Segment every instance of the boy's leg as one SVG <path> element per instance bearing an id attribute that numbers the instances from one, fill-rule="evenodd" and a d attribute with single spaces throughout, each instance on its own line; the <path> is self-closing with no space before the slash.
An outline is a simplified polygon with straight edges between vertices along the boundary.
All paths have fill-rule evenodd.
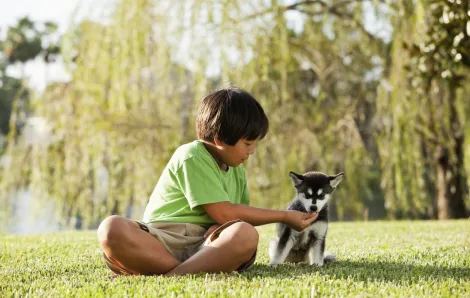
<path id="1" fill-rule="evenodd" d="M 257 230 L 251 225 L 245 222 L 238 222 L 228 227 L 220 233 L 219 237 L 190 258 L 167 273 L 166 275 L 179 275 L 202 272 L 230 272 L 234 271 L 244 263 L 250 260 L 256 250 L 258 245 L 259 237 Z"/>
<path id="2" fill-rule="evenodd" d="M 124 268 L 133 273 L 138 274 L 162 274 L 167 272 L 181 264 L 181 263 L 168 252 L 160 242 L 147 232 L 142 230 L 136 222 L 120 216 L 110 216 L 101 223 L 98 229 L 98 237 L 101 247 L 108 258 L 113 259 L 120 263 Z"/>

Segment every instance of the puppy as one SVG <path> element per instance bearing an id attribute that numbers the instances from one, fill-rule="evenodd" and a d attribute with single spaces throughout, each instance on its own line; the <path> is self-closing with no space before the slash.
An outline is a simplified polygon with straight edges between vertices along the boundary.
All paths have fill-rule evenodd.
<path id="1" fill-rule="evenodd" d="M 316 221 L 299 233 L 285 224 L 277 224 L 277 231 L 278 238 L 274 238 L 270 243 L 269 247 L 270 265 L 280 264 L 284 262 L 307 262 L 311 265 L 323 266 L 325 262 L 336 260 L 333 255 L 324 256 L 325 242 L 328 226 L 328 202 L 333 192 L 344 177 L 344 172 L 333 176 L 329 176 L 319 172 L 309 172 L 302 175 L 290 171 L 289 175 L 296 190 L 296 194 L 293 201 L 288 205 L 287 210 L 294 210 L 306 212 L 318 212 L 318 217 Z"/>

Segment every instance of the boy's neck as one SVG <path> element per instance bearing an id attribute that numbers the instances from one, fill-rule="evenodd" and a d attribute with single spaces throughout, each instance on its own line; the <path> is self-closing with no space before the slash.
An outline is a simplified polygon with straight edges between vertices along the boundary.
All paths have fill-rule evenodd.
<path id="1" fill-rule="evenodd" d="M 221 170 L 226 171 L 227 171 L 229 167 L 228 166 L 227 164 L 223 163 L 220 157 L 219 150 L 215 145 L 209 142 L 202 140 L 201 140 L 203 143 L 206 149 L 211 155 L 214 159 Z"/>

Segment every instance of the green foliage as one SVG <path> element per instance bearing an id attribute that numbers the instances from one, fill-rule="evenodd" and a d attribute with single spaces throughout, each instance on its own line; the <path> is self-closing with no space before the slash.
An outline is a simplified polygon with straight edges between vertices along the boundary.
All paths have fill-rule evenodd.
<path id="1" fill-rule="evenodd" d="M 430 14 L 428 21 L 426 34 L 422 43 L 414 46 L 417 46 L 414 64 L 421 73 L 424 78 L 431 78 L 440 77 L 444 79 L 458 76 L 462 67 L 470 67 L 470 15 L 467 14 L 470 9 L 469 1 L 455 1 L 433 0 L 429 6 Z M 464 77 L 459 78 L 464 80 Z"/>
<path id="2" fill-rule="evenodd" d="M 57 32 L 57 24 L 50 22 L 41 23 L 32 21 L 26 17 L 17 20 L 17 24 L 8 28 L 5 40 L 0 40 L 0 134 L 8 135 L 10 128 L 10 121 L 16 99 L 16 113 L 25 115 L 30 113 L 30 92 L 23 82 L 23 78 L 18 79 L 7 75 L 7 68 L 16 63 L 25 63 L 32 60 L 41 55 L 46 62 L 51 62 L 56 58 L 60 51 L 58 44 L 48 40 Z M 14 115 L 15 120 L 13 125 L 18 126 L 15 130 L 18 134 L 19 130 L 25 123 L 26 116 L 20 117 Z M 0 148 L 0 154 L 4 149 Z M 42 24 L 44 28 L 40 29 Z"/>
<path id="3" fill-rule="evenodd" d="M 46 22 L 43 29 L 38 29 L 38 23 L 31 21 L 28 17 L 20 18 L 15 26 L 8 27 L 6 39 L 0 44 L 4 54 L 8 59 L 9 63 L 13 64 L 17 62 L 24 63 L 35 58 L 43 53 L 45 61 L 50 62 L 51 56 L 59 53 L 57 44 L 49 42 L 46 46 L 46 39 L 57 31 L 57 25 L 51 22 Z"/>
<path id="4" fill-rule="evenodd" d="M 180 144 L 194 138 L 194 118 L 199 99 L 212 88 L 229 81 L 249 90 L 261 101 L 271 120 L 271 131 L 248 166 L 253 205 L 281 208 L 292 198 L 293 190 L 287 175 L 289 171 L 320 170 L 331 174 L 342 171 L 359 173 L 350 177 L 344 189 L 336 194 L 338 218 L 356 218 L 362 215 L 366 202 L 372 198 L 368 184 L 372 166 L 364 140 L 366 129 L 358 126 L 358 121 L 367 126 L 367 120 L 354 110 L 370 106 L 368 94 L 374 93 L 376 83 L 363 84 L 365 74 L 376 66 L 368 61 L 369 52 L 363 46 L 364 31 L 344 24 L 339 13 L 330 21 L 339 37 L 332 39 L 321 33 L 323 19 L 305 23 L 303 32 L 298 34 L 287 28 L 283 7 L 271 7 L 262 2 L 256 4 L 262 13 L 255 17 L 246 14 L 237 0 L 210 6 L 211 15 L 204 14 L 209 5 L 202 1 L 194 1 L 192 7 L 177 2 L 170 6 L 152 1 L 121 1 L 114 11 L 111 22 L 106 25 L 86 21 L 64 37 L 64 56 L 74 67 L 71 84 L 49 86 L 35 112 L 50 123 L 57 140 L 48 147 L 38 145 L 31 152 L 18 150 L 10 168 L 22 168 L 18 163 L 27 164 L 30 171 L 11 170 L 9 179 L 3 180 L 3 189 L 12 189 L 16 181 L 27 180 L 35 196 L 54 201 L 65 225 L 71 225 L 74 214 L 82 215 L 85 226 L 94 227 L 106 214 L 115 213 L 138 217 L 172 151 Z M 170 15 L 190 14 L 189 27 L 183 30 Z M 361 66 L 343 62 L 346 58 L 361 61 Z M 101 184 L 103 175 L 110 179 L 108 185 Z M 180 51 L 184 37 L 186 48 Z M 206 72 L 215 68 L 215 76 Z M 212 63 L 216 56 L 220 64 Z M 183 57 L 182 65 L 175 63 Z M 208 42 L 212 37 L 216 42 L 212 44 Z M 255 33 L 248 37 L 247 31 Z"/>
<path id="5" fill-rule="evenodd" d="M 382 119 L 378 141 L 383 173 L 382 180 L 386 193 L 386 206 L 391 217 L 421 217 L 430 218 L 438 216 L 444 218 L 466 217 L 465 205 L 464 201 L 469 199 L 466 192 L 466 176 L 463 159 L 465 134 L 463 130 L 466 116 L 470 111 L 468 107 L 468 93 L 457 92 L 469 79 L 467 61 L 469 57 L 470 40 L 465 30 L 470 18 L 467 14 L 469 3 L 465 1 L 417 1 L 415 5 L 409 2 L 404 2 L 398 6 L 399 17 L 395 19 L 395 29 L 391 54 L 393 63 L 390 67 L 388 81 L 384 81 L 380 88 L 377 100 L 378 112 Z M 452 210 L 446 211 L 449 205 L 454 206 Z"/>
<path id="6" fill-rule="evenodd" d="M 253 206 L 283 208 L 295 193 L 288 177 L 288 171 L 302 172 L 316 170 L 332 174 L 345 171 L 346 179 L 334 196 L 331 208 L 334 219 L 347 220 L 371 217 L 437 218 L 437 190 L 439 179 L 435 154 L 438 148 L 453 149 L 452 144 L 457 144 L 452 122 L 468 136 L 468 89 L 460 78 L 466 69 L 468 38 L 461 38 L 460 33 L 466 21 L 458 2 L 401 1 L 395 2 L 374 1 L 373 7 L 382 22 L 393 26 L 393 38 L 390 44 L 366 30 L 363 20 L 368 7 L 360 1 L 300 1 L 286 6 L 282 1 L 254 1 L 248 6 L 241 0 L 221 1 L 182 1 L 120 0 L 106 23 L 85 21 L 64 35 L 61 46 L 62 54 L 72 75 L 71 83 L 50 85 L 35 106 L 35 115 L 45 118 L 55 137 L 45 145 L 27 145 L 14 132 L 10 134 L 7 154 L 12 162 L 4 169 L 0 187 L 1 202 L 8 206 L 13 206 L 11 193 L 21 185 L 30 186 L 36 198 L 52 201 L 64 226 L 74 225 L 74 218 L 81 218 L 84 227 L 95 227 L 106 216 L 112 213 L 139 218 L 164 166 L 177 146 L 195 138 L 195 116 L 199 101 L 209 90 L 229 82 L 249 90 L 263 105 L 270 120 L 270 131 L 246 165 Z M 457 168 L 449 168 L 464 180 L 463 153 L 468 157 L 468 145 L 459 158 L 450 153 Z M 444 86 L 434 75 L 444 73 L 446 67 L 452 69 L 452 83 Z M 294 13 L 303 21 L 295 31 L 289 23 L 288 13 Z M 437 58 L 433 72 L 422 73 L 421 68 Z M 441 31 L 446 32 L 446 38 L 439 42 Z M 449 20 L 439 16 L 446 12 Z M 52 32 L 55 26 L 44 26 Z"/>
<path id="7" fill-rule="evenodd" d="M 259 227 L 260 241 L 257 260 L 252 270 L 243 273 L 221 274 L 197 274 L 178 277 L 148 276 L 122 277 L 110 280 L 112 273 L 105 265 L 100 253 L 95 231 L 58 233 L 37 235 L 0 235 L 1 248 L 0 253 L 0 297 L 42 296 L 53 297 L 57 296 L 98 297 L 123 296 L 157 297 L 309 297 L 313 295 L 343 297 L 371 296 L 376 297 L 465 297 L 470 289 L 470 253 L 468 249 L 470 225 L 468 221 L 436 222 L 405 221 L 405 222 L 334 223 L 330 226 L 326 250 L 336 254 L 339 261 L 319 268 L 303 264 L 284 264 L 273 267 L 267 265 L 269 260 L 267 252 L 268 244 L 274 233 L 274 225 Z"/>
<path id="8" fill-rule="evenodd" d="M 2 86 L 0 89 L 0 133 L 6 135 L 8 134 L 10 127 L 9 125 L 10 121 L 10 117 L 12 110 L 13 105 L 13 101 L 19 90 L 21 90 L 22 82 L 18 79 L 6 76 L 2 76 L 1 82 Z"/>

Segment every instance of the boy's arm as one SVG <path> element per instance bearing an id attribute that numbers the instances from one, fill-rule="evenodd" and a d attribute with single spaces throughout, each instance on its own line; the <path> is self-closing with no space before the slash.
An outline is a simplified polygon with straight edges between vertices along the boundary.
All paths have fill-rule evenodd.
<path id="1" fill-rule="evenodd" d="M 233 204 L 230 202 L 217 202 L 219 203 L 205 204 L 202 206 L 209 216 L 214 219 L 217 223 L 222 224 L 231 220 L 240 219 L 255 226 L 273 223 L 284 223 L 296 230 L 300 231 L 312 223 L 317 218 L 318 214 L 316 213 L 311 213 L 289 210 L 282 211 L 258 208 L 240 204 Z"/>

